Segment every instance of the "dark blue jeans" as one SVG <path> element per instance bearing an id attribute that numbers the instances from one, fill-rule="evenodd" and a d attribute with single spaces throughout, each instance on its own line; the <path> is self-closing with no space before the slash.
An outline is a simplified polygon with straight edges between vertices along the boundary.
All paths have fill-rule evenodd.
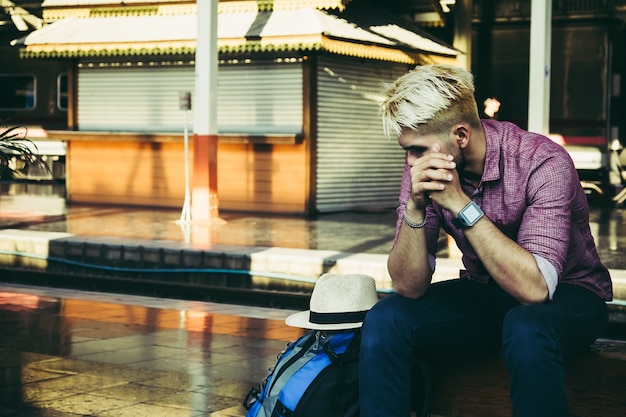
<path id="1" fill-rule="evenodd" d="M 569 284 L 559 284 L 552 301 L 541 304 L 522 305 L 492 282 L 486 285 L 463 279 L 433 284 L 421 299 L 410 299 L 396 294 L 384 298 L 369 311 L 363 324 L 360 364 L 360 379 L 361 417 L 406 417 L 410 415 L 411 401 L 411 361 L 413 355 L 433 353 L 466 354 L 501 350 L 510 377 L 513 417 L 564 417 L 568 415 L 564 370 L 564 357 L 583 352 L 603 331 L 608 321 L 606 302 L 585 288 Z"/>

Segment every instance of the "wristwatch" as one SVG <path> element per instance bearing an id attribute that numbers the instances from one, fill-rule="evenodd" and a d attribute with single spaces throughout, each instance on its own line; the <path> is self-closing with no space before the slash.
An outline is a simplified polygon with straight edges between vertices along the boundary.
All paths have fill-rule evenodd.
<path id="1" fill-rule="evenodd" d="M 460 229 L 465 229 L 470 227 L 474 225 L 479 219 L 483 217 L 484 213 L 480 207 L 475 201 L 472 201 L 462 209 L 459 213 L 458 217 L 452 219 L 453 224 Z"/>

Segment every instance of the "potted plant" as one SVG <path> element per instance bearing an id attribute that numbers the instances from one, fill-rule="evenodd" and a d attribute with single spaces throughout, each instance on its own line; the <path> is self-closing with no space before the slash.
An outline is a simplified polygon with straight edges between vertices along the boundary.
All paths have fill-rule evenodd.
<path id="1" fill-rule="evenodd" d="M 37 149 L 33 142 L 27 138 L 27 128 L 23 126 L 19 126 L 7 127 L 0 124 L 0 181 L 15 180 L 21 168 L 30 165 L 39 165 L 49 171 L 47 164 L 37 152 Z"/>

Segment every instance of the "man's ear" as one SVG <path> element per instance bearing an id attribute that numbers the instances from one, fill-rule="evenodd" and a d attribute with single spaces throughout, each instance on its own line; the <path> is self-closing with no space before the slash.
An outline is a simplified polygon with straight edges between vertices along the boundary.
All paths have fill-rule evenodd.
<path id="1" fill-rule="evenodd" d="M 454 139 L 458 144 L 461 148 L 465 148 L 469 142 L 471 135 L 471 129 L 468 125 L 463 123 L 458 123 L 453 128 L 453 135 Z"/>

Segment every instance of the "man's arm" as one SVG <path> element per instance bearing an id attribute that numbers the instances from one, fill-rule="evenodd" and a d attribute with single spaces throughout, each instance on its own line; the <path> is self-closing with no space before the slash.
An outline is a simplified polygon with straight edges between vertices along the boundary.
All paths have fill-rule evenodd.
<path id="1" fill-rule="evenodd" d="M 419 298 L 425 293 L 432 279 L 432 270 L 429 262 L 425 227 L 411 227 L 403 220 L 397 239 L 388 257 L 388 270 L 393 282 L 394 290 L 398 293 L 411 298 Z M 405 214 L 410 223 L 417 224 L 423 223 L 426 215 L 424 211 L 411 207 L 406 210 Z"/>
<path id="2" fill-rule="evenodd" d="M 491 222 L 487 216 L 483 216 L 472 226 L 464 230 L 464 234 L 492 279 L 504 290 L 523 304 L 541 303 L 548 299 L 549 293 L 546 282 L 533 254 L 522 247 L 503 233 Z M 458 174 L 455 170 L 450 170 L 452 178 L 443 190 L 431 192 L 431 198 L 447 210 L 457 217 L 462 209 L 472 201 L 461 189 Z"/>
<path id="3" fill-rule="evenodd" d="M 549 290 L 543 275 L 533 254 L 500 231 L 487 216 L 483 216 L 478 222 L 463 231 L 467 240 L 471 245 L 492 279 L 504 290 L 523 304 L 541 303 L 547 300 L 549 296 Z M 451 169 L 452 179 L 442 190 L 431 192 L 431 199 L 457 217 L 461 210 L 472 201 L 461 189 L 458 173 Z"/>
<path id="4" fill-rule="evenodd" d="M 454 169 L 455 165 L 450 156 L 443 154 L 439 154 L 440 144 L 434 144 L 433 150 L 437 155 L 432 159 L 430 151 L 416 156 L 416 150 L 412 148 L 407 149 L 407 165 L 403 176 L 400 199 L 401 204 L 405 204 L 404 211 L 399 213 L 399 231 L 388 259 L 388 270 L 396 292 L 410 298 L 419 298 L 425 293 L 431 283 L 434 266 L 434 254 L 429 257 L 427 231 L 429 227 L 439 228 L 438 220 L 430 219 L 438 224 L 425 225 L 427 208 L 431 203 L 428 194 L 433 190 L 443 189 L 443 185 L 436 180 L 449 179 L 448 169 Z"/>
<path id="5" fill-rule="evenodd" d="M 523 304 L 541 303 L 548 299 L 548 287 L 533 255 L 501 232 L 487 217 L 483 216 L 474 226 L 464 230 L 465 235 L 490 275 L 500 287 Z"/>

